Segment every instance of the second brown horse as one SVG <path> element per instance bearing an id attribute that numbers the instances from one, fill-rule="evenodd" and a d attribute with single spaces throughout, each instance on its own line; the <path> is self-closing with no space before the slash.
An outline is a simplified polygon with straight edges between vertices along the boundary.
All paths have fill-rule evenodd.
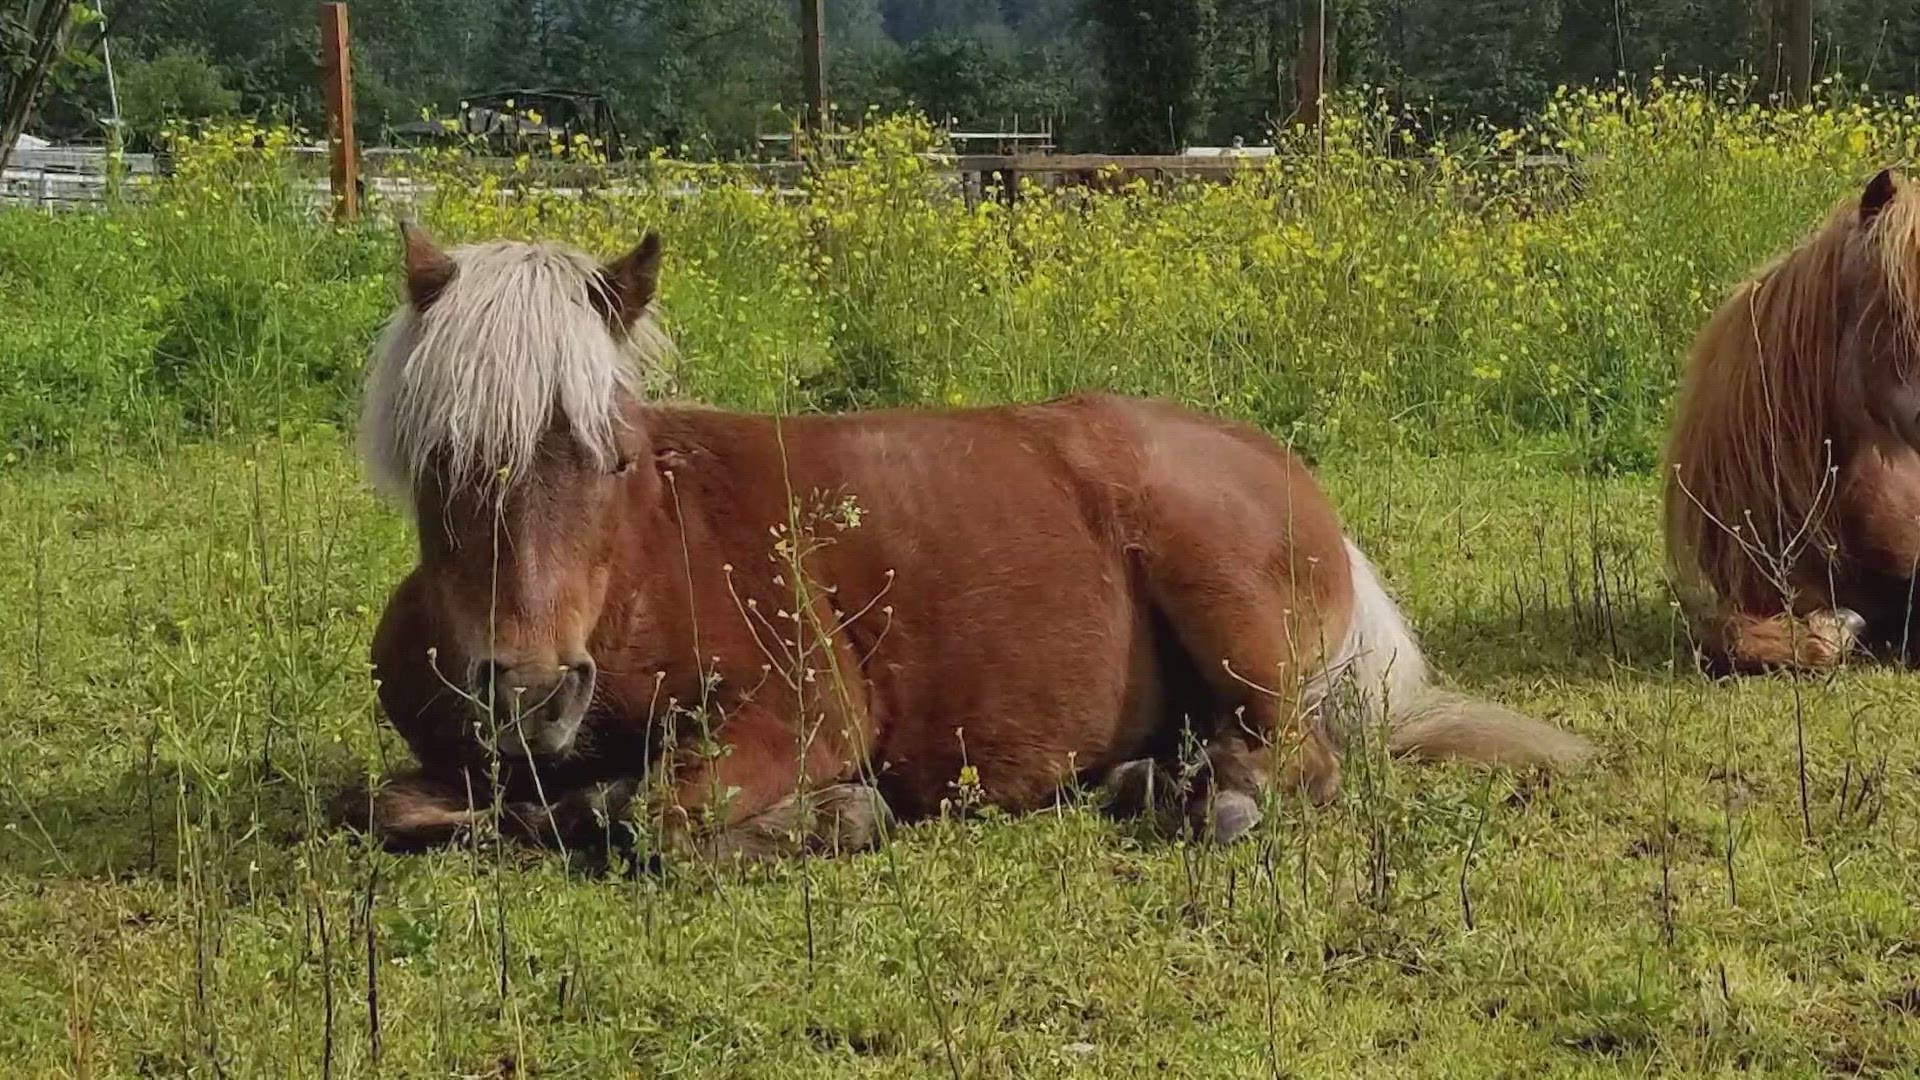
<path id="1" fill-rule="evenodd" d="M 1709 667 L 1731 672 L 1834 667 L 1860 648 L 1886 659 L 1920 660 L 1914 615 L 1920 583 L 1920 189 L 1889 168 L 1833 208 L 1821 226 L 1733 290 L 1696 338 L 1670 431 L 1665 506 L 1668 554 L 1684 604 Z"/>

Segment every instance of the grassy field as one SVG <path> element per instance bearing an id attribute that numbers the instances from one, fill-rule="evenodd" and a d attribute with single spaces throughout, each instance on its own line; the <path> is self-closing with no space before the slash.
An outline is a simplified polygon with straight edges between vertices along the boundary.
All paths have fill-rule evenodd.
<path id="1" fill-rule="evenodd" d="M 1920 685 L 1890 669 L 1712 684 L 1695 672 L 1660 569 L 1654 463 L 1678 354 L 1715 296 L 1883 162 L 1914 153 L 1914 105 L 1766 114 L 1684 87 L 1642 98 L 1569 96 L 1533 126 L 1412 160 L 1385 143 L 1375 113 L 1346 114 L 1323 157 L 1232 185 L 970 209 L 935 196 L 910 125 L 882 125 L 798 204 L 770 202 L 721 177 L 694 201 L 649 194 L 583 203 L 501 195 L 502 178 L 431 161 L 445 192 L 425 213 L 442 235 L 554 234 L 612 249 L 657 222 L 670 238 L 666 296 L 682 393 L 722 405 L 782 409 L 1027 399 L 1085 385 L 1166 394 L 1259 422 L 1306 452 L 1453 680 L 1591 736 L 1605 751 L 1596 769 L 1556 781 L 1349 758 L 1343 798 L 1321 811 L 1278 805 L 1252 841 L 1224 850 L 1157 841 L 1082 804 L 1016 820 L 990 815 L 914 825 L 878 854 L 754 870 L 641 872 L 491 846 L 403 858 L 369 851 L 319 826 L 329 796 L 405 758 L 376 711 L 365 662 L 373 620 L 414 555 L 408 525 L 366 491 L 346 432 L 366 348 L 394 293 L 390 227 L 335 231 L 304 221 L 273 182 L 282 133 L 205 133 L 185 148 L 180 175 L 146 202 L 83 218 L 0 213 L 0 705 L 12 728 L 0 751 L 0 1074 L 28 1076 L 1539 1076 L 1899 1073 L 1920 1056 L 1919 738 L 1908 718 Z M 1525 178 L 1501 162 L 1540 146 L 1596 155 L 1577 178 Z"/>
<path id="2" fill-rule="evenodd" d="M 1353 763 L 1344 800 L 1320 813 L 1284 808 L 1253 841 L 1224 851 L 1152 841 L 1083 807 L 1021 820 L 956 821 L 909 828 L 887 853 L 741 874 L 634 876 L 494 849 L 405 858 L 374 854 L 316 828 L 319 800 L 405 752 L 379 729 L 362 665 L 372 614 L 411 555 L 404 524 L 369 501 L 339 440 L 314 439 L 115 458 L 0 485 L 16 527 L 0 543 L 0 647 L 14 672 L 0 692 L 15 732 L 0 748 L 7 811 L 0 844 L 0 1052 L 18 1074 L 319 1075 L 459 1075 L 1225 1075 L 1717 1073 L 1738 1068 L 1806 1075 L 1893 1067 L 1920 1045 L 1920 919 L 1912 904 L 1920 742 L 1908 720 L 1920 689 L 1898 672 L 1850 672 L 1827 682 L 1710 684 L 1689 671 L 1657 571 L 1649 482 L 1577 480 L 1516 455 L 1381 459 L 1329 468 L 1329 485 L 1456 678 L 1594 737 L 1607 753 L 1596 772 L 1550 785 L 1458 769 Z"/>

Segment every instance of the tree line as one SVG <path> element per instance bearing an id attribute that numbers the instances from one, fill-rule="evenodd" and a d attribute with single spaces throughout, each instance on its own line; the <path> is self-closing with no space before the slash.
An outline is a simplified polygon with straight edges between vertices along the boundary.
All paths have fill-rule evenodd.
<path id="1" fill-rule="evenodd" d="M 1885 93 L 1920 92 L 1920 4 L 1913 0 L 825 0 L 831 99 L 842 118 L 911 107 L 967 127 L 1050 126 L 1062 147 L 1138 152 L 1263 138 L 1272 127 L 1308 112 L 1317 87 L 1373 85 L 1443 122 L 1475 117 L 1512 121 L 1535 110 L 1555 85 L 1645 77 L 1653 72 L 1742 77 L 1760 95 L 1792 90 L 1796 79 L 1830 77 Z M 470 95 L 514 87 L 571 87 L 605 94 L 630 141 L 702 153 L 737 153 L 801 113 L 798 0 L 352 0 L 358 121 L 367 138 L 426 114 L 447 115 Z M 66 49 L 70 57 L 44 90 L 38 124 L 58 135 L 94 133 L 112 106 L 100 45 L 113 49 L 118 103 L 128 131 L 148 135 L 171 119 L 238 113 L 318 124 L 317 27 L 313 0 L 87 0 Z M 15 90 L 33 65 L 31 28 L 50 0 L 0 0 L 0 74 Z"/>

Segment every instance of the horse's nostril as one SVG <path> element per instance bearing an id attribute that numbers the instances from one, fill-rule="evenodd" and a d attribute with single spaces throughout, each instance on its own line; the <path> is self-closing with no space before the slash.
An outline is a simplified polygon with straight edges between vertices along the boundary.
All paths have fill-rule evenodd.
<path id="1" fill-rule="evenodd" d="M 511 692 L 507 684 L 508 666 L 492 660 L 483 660 L 473 664 L 470 676 L 469 690 L 484 703 L 489 703 L 497 696 L 503 700 Z"/>

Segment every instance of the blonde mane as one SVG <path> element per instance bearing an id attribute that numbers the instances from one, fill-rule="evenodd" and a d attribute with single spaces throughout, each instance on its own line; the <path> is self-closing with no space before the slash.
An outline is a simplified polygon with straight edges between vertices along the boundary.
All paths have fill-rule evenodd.
<path id="1" fill-rule="evenodd" d="M 603 467 L 613 464 L 615 429 L 623 396 L 639 396 L 643 383 L 663 370 L 672 348 L 648 312 L 623 331 L 608 322 L 602 300 L 608 287 L 597 261 L 581 250 L 558 244 L 495 240 L 450 251 L 455 268 L 449 283 L 423 312 L 406 302 L 394 313 L 377 344 L 360 423 L 361 451 L 377 488 L 404 500 L 437 462 L 448 485 L 503 490 L 531 473 L 541 436 L 555 423 L 565 423 L 586 453 Z"/>
<path id="2" fill-rule="evenodd" d="M 1827 567 L 1839 544 L 1831 509 L 1848 456 L 1875 424 L 1866 411 L 1864 378 L 1875 365 L 1907 365 L 1920 346 L 1920 191 L 1901 189 L 1864 224 L 1855 198 L 1839 206 L 1817 232 L 1732 291 L 1694 342 L 1668 443 L 1665 503 L 1668 552 L 1688 606 L 1696 616 L 1715 610 L 1784 611 L 1795 604 L 1790 592 Z"/>

